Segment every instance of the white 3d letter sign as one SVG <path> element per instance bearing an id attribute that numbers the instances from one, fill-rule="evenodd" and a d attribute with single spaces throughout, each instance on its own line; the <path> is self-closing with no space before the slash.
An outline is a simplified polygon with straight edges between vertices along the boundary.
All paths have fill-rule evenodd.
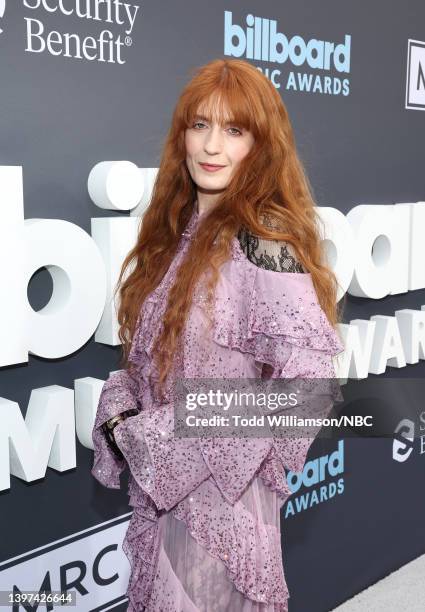
<path id="1" fill-rule="evenodd" d="M 0 167 L 0 285 L 0 367 L 28 362 L 28 354 L 53 359 L 69 356 L 80 348 L 95 334 L 95 341 L 113 345 L 118 345 L 116 310 L 113 293 L 123 260 L 135 243 L 141 216 L 149 203 L 158 168 L 140 168 L 128 161 L 99 162 L 90 172 L 87 185 L 93 203 L 105 211 L 131 211 L 129 216 L 91 218 L 91 235 L 75 224 L 61 219 L 24 219 L 22 167 Z M 325 245 L 328 262 L 335 272 L 339 283 L 338 300 L 346 291 L 355 296 L 376 299 L 425 287 L 425 240 L 425 202 L 404 204 L 355 206 L 346 216 L 333 207 L 320 207 L 319 212 L 323 225 L 320 231 Z M 0 490 L 10 486 L 10 473 L 27 481 L 42 478 L 47 466 L 62 471 L 75 467 L 75 432 L 82 445 L 92 448 L 91 431 L 102 382 L 89 376 L 75 381 L 75 390 L 53 385 L 32 391 L 25 421 L 16 403 L 0 396 L 2 423 L 0 431 Z M 381 374 L 387 366 L 401 367 L 425 358 L 425 305 L 421 310 L 403 309 L 390 316 L 375 315 L 368 321 L 358 319 L 340 326 L 346 348 L 336 376 L 363 378 L 370 372 Z M 53 293 L 47 305 L 37 312 L 28 303 L 27 288 L 32 275 L 42 267 L 48 269 L 53 282 Z"/>

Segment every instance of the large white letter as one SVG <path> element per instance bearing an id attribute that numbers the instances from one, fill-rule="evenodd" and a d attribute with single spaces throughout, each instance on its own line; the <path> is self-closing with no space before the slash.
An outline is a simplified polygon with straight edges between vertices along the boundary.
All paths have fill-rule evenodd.
<path id="1" fill-rule="evenodd" d="M 23 362 L 28 360 L 25 330 L 25 323 L 27 311 L 27 301 L 26 297 L 27 285 L 24 274 L 25 262 L 25 252 L 23 236 L 24 215 L 22 179 L 22 166 L 0 166 L 0 282 L 0 367 Z"/>

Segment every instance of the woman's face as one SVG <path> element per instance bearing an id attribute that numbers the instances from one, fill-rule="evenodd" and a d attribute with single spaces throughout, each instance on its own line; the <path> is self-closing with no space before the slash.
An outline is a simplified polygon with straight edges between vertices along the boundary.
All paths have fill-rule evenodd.
<path id="1" fill-rule="evenodd" d="M 238 165 L 250 150 L 254 142 L 252 133 L 232 123 L 227 123 L 221 126 L 215 122 L 209 122 L 200 114 L 195 118 L 191 127 L 187 128 L 185 132 L 186 160 L 189 172 L 198 189 L 205 190 L 209 193 L 222 191 L 226 188 L 234 174 Z M 214 171 L 200 164 L 215 164 L 221 167 Z"/>

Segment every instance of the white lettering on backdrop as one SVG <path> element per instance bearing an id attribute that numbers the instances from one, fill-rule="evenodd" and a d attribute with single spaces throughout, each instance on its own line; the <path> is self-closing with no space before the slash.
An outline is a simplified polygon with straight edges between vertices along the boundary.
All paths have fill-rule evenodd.
<path id="1" fill-rule="evenodd" d="M 91 218 L 91 236 L 75 224 L 59 219 L 24 219 L 22 167 L 0 166 L 0 187 L 2 203 L 0 210 L 0 285 L 3 289 L 0 305 L 0 368 L 28 361 L 29 353 L 45 358 L 61 358 L 71 355 L 87 342 L 94 332 L 96 341 L 112 345 L 118 344 L 115 307 L 112 296 L 122 261 L 135 242 L 140 218 L 149 201 L 157 171 L 153 168 L 140 169 L 129 161 L 100 162 L 90 171 L 87 190 L 97 207 L 109 210 L 131 211 L 129 217 Z M 320 207 L 319 212 L 323 222 L 322 237 L 325 243 L 328 260 L 337 275 L 341 297 L 346 291 L 355 296 L 376 299 L 425 287 L 424 249 L 425 202 L 390 205 L 358 205 L 345 215 L 333 207 Z M 1 412 L 8 417 L 2 421 L 0 440 L 0 491 L 10 487 L 10 473 L 28 482 L 41 478 L 48 466 L 63 472 L 75 467 L 75 433 L 84 446 L 92 448 L 91 433 L 97 404 L 103 381 L 90 377 L 75 380 L 75 391 L 56 385 L 32 390 L 25 421 L 16 402 L 0 397 Z M 401 367 L 425 358 L 425 305 L 420 310 L 406 309 L 396 311 L 395 316 L 375 315 L 369 320 L 356 319 L 340 326 L 346 349 L 337 361 L 337 377 L 364 378 L 370 373 L 384 373 L 386 366 Z M 53 282 L 53 292 L 49 303 L 39 311 L 34 311 L 27 300 L 27 286 L 32 275 L 43 266 L 49 271 Z"/>

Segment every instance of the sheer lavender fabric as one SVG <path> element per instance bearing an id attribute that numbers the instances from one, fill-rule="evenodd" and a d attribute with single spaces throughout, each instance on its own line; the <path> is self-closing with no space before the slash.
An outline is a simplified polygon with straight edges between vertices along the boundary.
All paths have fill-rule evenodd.
<path id="1" fill-rule="evenodd" d="M 120 472 L 129 465 L 129 502 L 134 511 L 122 546 L 131 563 L 131 574 L 127 592 L 130 612 L 287 612 L 289 594 L 283 570 L 280 525 L 280 509 L 291 494 L 284 470 L 301 471 L 313 438 L 173 438 L 173 381 L 175 377 L 196 378 L 260 378 L 266 366 L 269 378 L 335 378 L 332 357 L 345 349 L 319 305 L 310 274 L 281 272 L 261 269 L 247 259 L 236 238 L 232 241 L 232 257 L 223 265 L 215 299 L 214 322 L 210 335 L 205 333 L 206 325 L 202 287 L 195 291 L 193 303 L 184 332 L 182 347 L 167 382 L 165 400 L 160 401 L 155 384 L 156 373 L 152 363 L 152 345 L 161 327 L 168 291 L 175 279 L 176 271 L 194 235 L 200 218 L 194 209 L 172 264 L 160 284 L 148 297 L 142 307 L 129 356 L 135 371 L 115 371 L 103 385 L 93 430 L 94 455 L 93 476 L 108 488 L 120 488 Z M 114 415 L 136 407 L 139 413 L 119 423 L 114 429 L 115 439 L 124 456 L 119 460 L 105 441 L 101 425 Z M 328 397 L 328 409 L 341 394 L 333 390 Z"/>

